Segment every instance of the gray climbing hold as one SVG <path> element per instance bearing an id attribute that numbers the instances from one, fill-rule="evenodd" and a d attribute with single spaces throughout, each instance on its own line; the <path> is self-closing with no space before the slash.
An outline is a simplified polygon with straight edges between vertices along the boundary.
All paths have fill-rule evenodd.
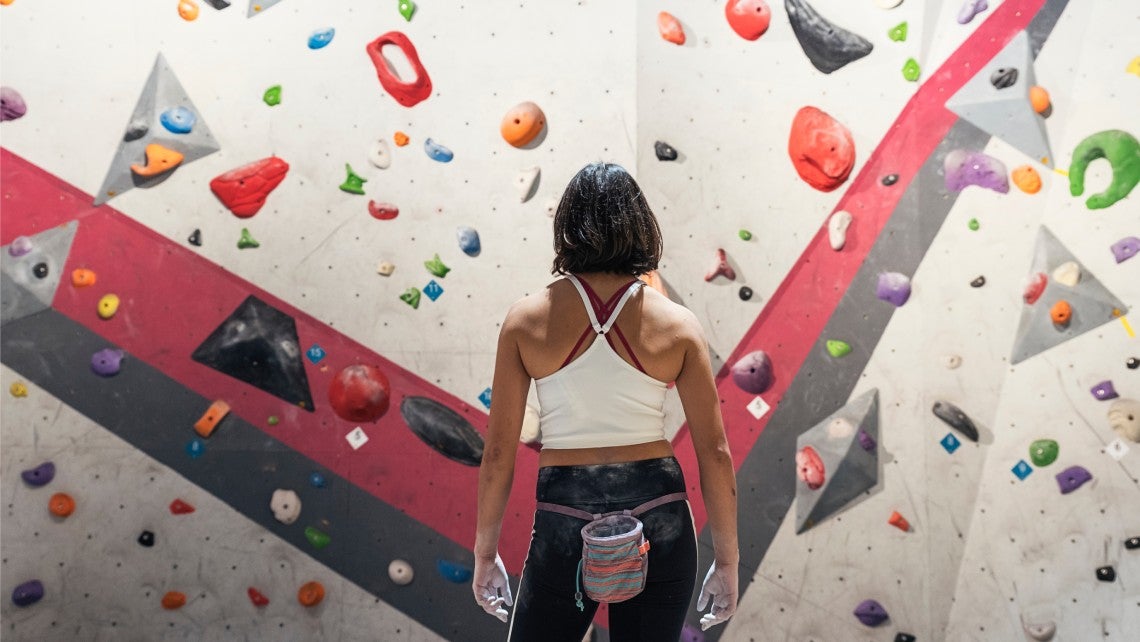
<path id="1" fill-rule="evenodd" d="M 861 602 L 854 611 L 855 617 L 863 624 L 869 627 L 874 627 L 879 625 L 889 619 L 889 615 L 883 606 L 875 600 L 868 599 Z"/>
<path id="2" fill-rule="evenodd" d="M 868 55 L 874 49 L 871 42 L 826 20 L 810 5 L 804 0 L 785 0 L 785 9 L 797 40 L 812 64 L 821 72 L 829 74 L 852 62 Z"/>
<path id="3" fill-rule="evenodd" d="M 678 158 L 678 154 L 677 150 L 667 143 L 662 141 L 656 141 L 654 145 L 656 158 L 661 161 L 673 161 Z"/>
<path id="4" fill-rule="evenodd" d="M 945 401 L 936 401 L 932 407 L 933 414 L 972 441 L 977 442 L 979 438 L 979 433 L 976 427 L 968 415 L 955 405 Z"/>
<path id="5" fill-rule="evenodd" d="M 481 250 L 481 243 L 479 235 L 475 229 L 465 226 L 457 228 L 457 238 L 460 249 L 466 254 L 473 257 L 479 255 Z"/>
<path id="6" fill-rule="evenodd" d="M 1017 67 L 1002 67 L 995 70 L 991 73 L 990 80 L 995 89 L 1005 89 L 1013 86 L 1018 80 L 1019 73 Z"/>
<path id="7" fill-rule="evenodd" d="M 483 439 L 469 422 L 452 409 L 430 398 L 415 396 L 404 397 L 400 407 L 401 414 L 410 429 L 423 441 L 447 458 L 469 466 L 480 466 L 484 444 Z"/>

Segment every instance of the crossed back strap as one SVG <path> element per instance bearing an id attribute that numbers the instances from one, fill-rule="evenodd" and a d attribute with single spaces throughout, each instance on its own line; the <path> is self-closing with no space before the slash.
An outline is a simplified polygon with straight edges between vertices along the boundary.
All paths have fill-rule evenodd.
<path id="1" fill-rule="evenodd" d="M 587 521 L 591 521 L 614 515 L 627 515 L 636 517 L 648 511 L 668 503 L 687 500 L 687 492 L 678 492 L 661 496 L 630 509 L 597 514 L 593 514 L 586 511 L 562 505 L 545 502 L 538 502 L 536 506 L 537 510 L 543 510 L 581 519 Z"/>

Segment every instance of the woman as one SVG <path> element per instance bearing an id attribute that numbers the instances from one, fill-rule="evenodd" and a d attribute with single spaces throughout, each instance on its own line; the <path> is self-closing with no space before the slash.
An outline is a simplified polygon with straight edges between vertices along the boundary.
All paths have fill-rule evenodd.
<path id="1" fill-rule="evenodd" d="M 554 217 L 554 273 L 567 276 L 511 305 L 500 332 L 493 383 L 494 397 L 480 472 L 473 589 L 478 605 L 505 622 L 512 602 L 506 571 L 496 551 L 511 483 L 530 381 L 535 380 L 541 409 L 537 500 L 595 514 L 629 509 L 654 499 L 687 489 L 664 428 L 662 407 L 668 382 L 676 381 L 699 464 L 701 486 L 712 531 L 715 559 L 706 576 L 697 605 L 701 611 L 711 596 L 712 608 L 701 619 L 703 629 L 726 620 L 735 612 L 738 586 L 735 478 L 703 330 L 693 314 L 635 278 L 657 268 L 662 246 L 658 224 L 635 180 L 618 165 L 598 163 L 585 167 L 571 180 Z M 597 602 L 580 596 L 578 564 L 581 558 L 583 519 L 547 510 L 538 510 L 508 635 L 509 641 L 581 640 L 595 614 Z M 644 590 L 633 598 L 611 604 L 609 621 L 612 640 L 678 640 L 697 576 L 695 531 L 687 501 L 671 501 L 640 515 L 649 546 L 649 571 Z"/>

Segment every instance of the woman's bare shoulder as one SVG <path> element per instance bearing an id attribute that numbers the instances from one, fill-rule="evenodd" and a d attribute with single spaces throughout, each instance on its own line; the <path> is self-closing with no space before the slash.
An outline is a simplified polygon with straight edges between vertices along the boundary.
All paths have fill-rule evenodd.
<path id="1" fill-rule="evenodd" d="M 503 325 L 504 331 L 508 330 L 527 333 L 531 332 L 540 327 L 549 320 L 553 297 L 552 291 L 557 287 L 560 281 L 555 281 L 535 292 L 529 293 L 513 302 L 507 312 Z"/>
<path id="2" fill-rule="evenodd" d="M 695 314 L 685 306 L 673 301 L 653 288 L 643 288 L 645 295 L 645 305 L 654 326 L 654 331 L 664 333 L 676 340 L 703 341 L 704 333 L 701 325 Z"/>

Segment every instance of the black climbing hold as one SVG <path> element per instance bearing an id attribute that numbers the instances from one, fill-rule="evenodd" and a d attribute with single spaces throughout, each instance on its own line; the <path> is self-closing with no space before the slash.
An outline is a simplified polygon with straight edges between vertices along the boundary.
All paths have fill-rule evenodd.
<path id="1" fill-rule="evenodd" d="M 881 180 L 881 183 L 885 186 L 890 186 L 895 184 L 898 180 L 899 176 L 893 173 L 884 176 Z"/>
<path id="2" fill-rule="evenodd" d="M 200 229 L 195 229 L 188 239 L 189 243 L 195 246 L 201 246 L 202 243 L 201 238 L 201 233 Z"/>
<path id="3" fill-rule="evenodd" d="M 654 146 L 656 157 L 662 161 L 673 161 L 678 158 L 678 154 L 677 150 L 667 143 L 660 141 L 656 141 Z"/>
<path id="4" fill-rule="evenodd" d="M 797 40 L 812 64 L 823 73 L 828 74 L 869 54 L 873 47 L 871 42 L 824 19 L 804 0 L 785 0 L 785 9 Z"/>
<path id="5" fill-rule="evenodd" d="M 901 632 L 897 632 L 893 642 L 916 642 L 917 638 L 912 634 Z"/>
<path id="6" fill-rule="evenodd" d="M 205 2 L 215 9 L 221 10 L 226 8 L 230 6 L 231 2 L 230 0 L 205 0 Z"/>
<path id="7" fill-rule="evenodd" d="M 1134 357 L 1129 357 L 1126 362 L 1126 366 L 1130 369 L 1135 369 L 1140 368 L 1140 358 Z"/>
<path id="8" fill-rule="evenodd" d="M 985 277 L 981 275 L 971 281 L 970 285 L 975 288 L 979 288 L 985 285 L 986 281 Z"/>
<path id="9" fill-rule="evenodd" d="M 1097 568 L 1096 573 L 1097 579 L 1103 582 L 1113 582 L 1116 577 L 1116 572 L 1112 566 L 1105 566 Z"/>
<path id="10" fill-rule="evenodd" d="M 137 540 L 139 544 L 145 547 L 153 547 L 155 543 L 155 537 L 154 533 L 148 530 L 144 530 L 140 535 Z"/>
<path id="11" fill-rule="evenodd" d="M 752 289 L 747 286 L 742 286 L 739 290 L 739 295 L 740 299 L 746 301 L 750 300 L 753 294 Z"/>
<path id="12" fill-rule="evenodd" d="M 48 277 L 49 271 L 47 264 L 43 262 L 39 262 L 33 266 L 33 273 L 37 278 L 42 279 Z"/>
<path id="13" fill-rule="evenodd" d="M 957 430 L 972 441 L 977 442 L 979 438 L 979 433 L 972 421 L 961 409 L 950 403 L 943 401 L 936 401 L 933 405 L 932 410 L 935 415 L 953 428 Z"/>
<path id="14" fill-rule="evenodd" d="M 444 456 L 457 462 L 471 466 L 479 466 L 482 458 L 484 443 L 482 438 L 470 423 L 452 409 L 430 398 L 414 396 L 404 397 L 400 407 L 401 414 L 408 426 L 419 438 Z"/>
<path id="15" fill-rule="evenodd" d="M 991 73 L 990 81 L 996 89 L 1004 89 L 1013 86 L 1017 82 L 1019 73 L 1016 68 L 1000 68 Z"/>
<path id="16" fill-rule="evenodd" d="M 1125 548 L 1131 550 L 1140 549 L 1140 537 L 1132 537 L 1124 541 Z"/>
<path id="17" fill-rule="evenodd" d="M 196 361 L 312 412 L 314 406 L 302 358 L 304 351 L 300 348 L 294 318 L 251 295 L 197 347 L 191 357 Z"/>

